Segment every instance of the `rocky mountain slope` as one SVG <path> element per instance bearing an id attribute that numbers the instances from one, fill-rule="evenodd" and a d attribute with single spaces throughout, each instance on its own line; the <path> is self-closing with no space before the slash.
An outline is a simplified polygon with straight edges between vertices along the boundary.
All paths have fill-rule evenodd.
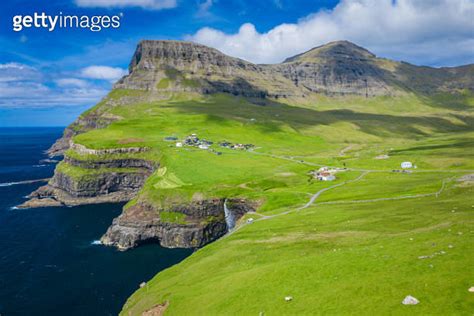
<path id="1" fill-rule="evenodd" d="M 163 164 L 163 153 L 173 147 L 152 135 L 161 131 L 157 126 L 169 118 L 153 112 L 157 103 L 179 97 L 198 99 L 220 94 L 241 97 L 259 105 L 306 104 L 318 96 L 373 98 L 384 96 L 404 96 L 414 93 L 428 97 L 440 93 L 461 93 L 465 90 L 474 90 L 473 65 L 453 68 L 436 68 L 421 67 L 379 58 L 365 49 L 346 41 L 334 42 L 287 59 L 283 63 L 271 65 L 256 65 L 224 54 L 214 49 L 198 44 L 174 41 L 140 41 L 129 67 L 129 73 L 116 83 L 113 91 L 96 106 L 83 114 L 65 130 L 64 136 L 49 149 L 50 156 L 64 155 L 64 160 L 58 166 L 53 177 L 48 184 L 35 191 L 21 207 L 32 207 L 130 201 L 123 214 L 117 218 L 102 239 L 103 243 L 127 249 L 147 240 L 157 240 L 166 247 L 200 247 L 224 234 L 228 229 L 225 223 L 223 202 L 226 196 L 202 196 L 201 192 L 174 192 L 168 196 L 154 196 L 170 187 L 187 187 L 187 183 L 176 180 L 174 174 L 157 176 Z M 288 130 L 295 131 L 300 124 L 313 124 L 312 112 L 301 109 L 295 112 L 294 107 L 273 115 L 272 120 L 281 117 L 288 121 L 292 115 L 298 118 Z M 231 211 L 237 220 L 246 212 L 255 210 L 258 198 L 249 199 L 239 198 L 232 203 Z M 82 144 L 79 136 L 94 133 L 93 141 L 102 139 L 102 143 L 92 141 L 91 146 Z M 277 129 L 274 122 L 261 128 L 269 133 Z M 205 117 L 211 121 L 216 111 L 208 111 Z M 185 194 L 189 195 L 184 201 L 176 196 Z M 219 107 L 229 106 L 230 98 Z M 108 132 L 110 126 L 116 126 L 116 130 Z M 158 183 L 149 183 L 170 176 Z M 331 113 L 326 119 L 336 119 Z M 418 125 L 426 125 L 426 121 L 420 121 Z M 194 106 L 188 110 L 198 111 Z M 197 127 L 191 126 L 187 132 Z M 242 189 L 248 189 L 244 183 Z"/>
<path id="2" fill-rule="evenodd" d="M 299 55 L 288 58 L 282 64 L 264 65 L 257 65 L 223 54 L 215 49 L 193 43 L 173 41 L 140 41 L 129 67 L 129 74 L 120 80 L 114 87 L 118 88 L 169 91 L 195 91 L 203 93 L 225 92 L 252 97 L 272 97 L 307 96 L 314 92 L 338 95 L 353 94 L 366 96 L 391 95 L 412 90 L 429 93 L 459 89 L 472 89 L 474 85 L 472 77 L 474 69 L 473 65 L 453 68 L 438 68 L 421 67 L 379 58 L 367 50 L 347 41 L 340 41 L 317 47 Z M 414 77 L 418 81 L 424 80 L 423 88 L 413 84 Z"/>
<path id="3" fill-rule="evenodd" d="M 377 57 L 371 52 L 348 41 L 339 41 L 330 43 L 286 59 L 282 64 L 259 65 L 226 55 L 213 48 L 191 42 L 143 40 L 139 43 L 129 66 L 129 74 L 123 77 L 114 85 L 114 89 L 129 89 L 143 92 L 139 97 L 124 98 L 118 102 L 124 104 L 157 100 L 169 97 L 169 93 L 194 92 L 204 94 L 225 93 L 252 98 L 287 99 L 308 98 L 316 94 L 337 95 L 358 95 L 367 97 L 380 96 L 391 96 L 409 93 L 418 93 L 429 95 L 445 92 L 453 93 L 465 90 L 474 90 L 474 65 L 438 68 L 418 66 Z M 79 133 L 98 128 L 102 128 L 117 119 L 99 112 L 81 116 L 65 130 L 64 137 L 58 140 L 49 151 L 50 155 L 61 155 L 69 146 L 69 139 Z M 102 101 L 107 108 L 117 105 L 114 100 L 107 98 Z"/>

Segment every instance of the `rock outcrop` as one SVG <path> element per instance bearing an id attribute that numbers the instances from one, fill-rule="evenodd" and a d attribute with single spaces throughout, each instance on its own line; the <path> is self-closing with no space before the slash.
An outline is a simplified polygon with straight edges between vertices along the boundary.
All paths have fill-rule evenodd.
<path id="1" fill-rule="evenodd" d="M 121 89 L 134 89 L 165 92 L 194 92 L 207 94 L 220 92 L 249 97 L 263 98 L 268 96 L 303 95 L 303 91 L 292 85 L 291 81 L 263 65 L 256 65 L 224 54 L 215 49 L 194 43 L 178 41 L 145 41 L 139 43 L 129 67 L 129 74 L 117 82 L 114 87 Z"/>
<path id="2" fill-rule="evenodd" d="M 228 230 L 224 216 L 224 199 L 212 199 L 211 200 L 195 201 L 188 204 L 172 206 L 166 209 L 157 209 L 147 202 L 140 202 L 126 209 L 120 216 L 115 219 L 106 233 L 101 239 L 101 244 L 115 246 L 119 249 L 124 250 L 135 247 L 142 243 L 153 241 L 159 242 L 163 247 L 174 248 L 194 248 L 201 247 L 224 235 Z M 228 207 L 236 219 L 240 219 L 246 212 L 254 211 L 254 204 L 237 198 L 228 202 L 232 206 Z M 161 216 L 167 213 L 172 216 Z M 172 217 L 176 215 L 176 221 Z"/>
<path id="3" fill-rule="evenodd" d="M 271 66 L 284 76 L 290 79 L 296 86 L 300 86 L 313 92 L 331 94 L 350 94 L 370 96 L 395 94 L 397 92 L 395 88 L 390 86 L 391 77 L 389 72 L 381 68 L 375 63 L 376 56 L 363 48 L 346 41 L 341 41 L 315 48 L 305 53 L 287 59 L 281 64 Z"/>
<path id="4" fill-rule="evenodd" d="M 143 186 L 146 180 L 159 165 L 155 162 L 136 158 L 120 158 L 112 159 L 100 156 L 109 154 L 138 153 L 146 151 L 146 148 L 124 148 L 100 150 L 89 149 L 84 146 L 71 143 L 69 147 L 78 154 L 97 156 L 94 160 L 81 160 L 67 156 L 64 159 L 56 169 L 53 177 L 49 180 L 48 184 L 39 188 L 28 196 L 29 200 L 17 207 L 21 208 L 40 207 L 68 205 L 66 206 L 115 202 L 126 202 L 132 199 Z M 68 167 L 79 168 L 85 172 L 79 175 L 72 175 Z M 90 169 L 94 172 L 89 173 Z"/>
<path id="5" fill-rule="evenodd" d="M 62 137 L 57 140 L 47 151 L 47 154 L 51 157 L 62 156 L 67 149 L 69 149 L 72 143 L 71 141 L 73 137 L 79 134 L 95 129 L 105 128 L 111 123 L 119 118 L 98 111 L 93 113 L 87 113 L 83 114 L 78 118 L 64 130 Z M 114 101 L 106 97 L 101 101 L 105 106 L 105 107 L 114 105 Z"/>

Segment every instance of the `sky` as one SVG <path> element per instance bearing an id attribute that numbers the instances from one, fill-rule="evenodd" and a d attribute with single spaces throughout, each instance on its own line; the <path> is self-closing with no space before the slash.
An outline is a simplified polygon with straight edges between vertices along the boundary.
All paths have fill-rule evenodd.
<path id="1" fill-rule="evenodd" d="M 70 123 L 81 113 L 95 104 L 109 92 L 114 82 L 127 73 L 127 68 L 139 39 L 172 39 L 193 41 L 214 47 L 229 55 L 257 63 L 278 63 L 288 57 L 334 40 L 349 40 L 368 49 L 379 56 L 434 67 L 452 66 L 474 63 L 474 0 L 236 0 L 5 0 L 0 2 L 0 127 L 25 126 L 64 126 Z M 57 15 L 98 16 L 120 16 L 120 27 L 104 29 L 94 32 L 87 28 L 56 28 L 51 31 L 45 28 L 24 28 L 16 33 L 13 29 L 13 17 L 35 14 Z"/>

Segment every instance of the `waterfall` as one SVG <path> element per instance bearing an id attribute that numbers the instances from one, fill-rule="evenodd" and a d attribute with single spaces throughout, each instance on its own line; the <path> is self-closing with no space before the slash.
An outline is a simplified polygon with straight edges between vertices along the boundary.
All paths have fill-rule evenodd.
<path id="1" fill-rule="evenodd" d="M 235 218 L 231 211 L 227 208 L 227 198 L 224 203 L 224 207 L 225 219 L 227 227 L 227 230 L 230 231 L 235 227 Z"/>

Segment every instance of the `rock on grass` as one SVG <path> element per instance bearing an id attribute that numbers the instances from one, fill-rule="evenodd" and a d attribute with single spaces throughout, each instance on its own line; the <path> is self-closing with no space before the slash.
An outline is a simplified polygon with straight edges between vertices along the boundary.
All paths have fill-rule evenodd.
<path id="1" fill-rule="evenodd" d="M 402 302 L 403 305 L 415 305 L 419 304 L 419 300 L 414 297 L 410 295 L 409 295 L 407 296 L 406 296 Z"/>

